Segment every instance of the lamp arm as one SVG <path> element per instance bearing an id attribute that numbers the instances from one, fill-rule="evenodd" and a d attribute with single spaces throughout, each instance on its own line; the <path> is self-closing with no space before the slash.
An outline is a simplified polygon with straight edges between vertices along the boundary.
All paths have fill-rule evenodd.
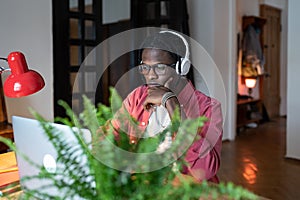
<path id="1" fill-rule="evenodd" d="M 10 71 L 12 70 L 8 68 L 4 68 L 0 66 L 0 74 L 1 74 L 6 71 Z"/>
<path id="2" fill-rule="evenodd" d="M 4 68 L 0 66 L 0 74 L 2 74 L 2 72 L 7 71 L 12 71 L 8 68 Z M 1 60 L 9 61 L 8 60 L 7 58 L 0 57 L 0 61 Z"/>

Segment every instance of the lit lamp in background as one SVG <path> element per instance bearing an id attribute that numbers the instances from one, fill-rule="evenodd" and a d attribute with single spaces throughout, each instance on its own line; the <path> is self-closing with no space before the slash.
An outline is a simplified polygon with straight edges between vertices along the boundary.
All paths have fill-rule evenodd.
<path id="1" fill-rule="evenodd" d="M 3 89 L 5 96 L 15 98 L 27 96 L 37 92 L 43 88 L 45 84 L 43 79 L 41 75 L 35 71 L 29 69 L 26 62 L 25 57 L 21 52 L 11 52 L 7 58 L 0 58 L 0 59 L 8 62 L 9 68 L 0 67 L 0 74 L 7 71 L 11 71 L 11 73 L 5 81 Z M 2 108 L 0 116 L 1 117 L 0 122 L 6 122 L 7 118 L 6 115 L 6 111 L 3 94 L 2 89 L 2 81 L 0 87 L 1 87 L 0 91 L 1 95 L 0 103 Z"/>
<path id="2" fill-rule="evenodd" d="M 248 89 L 248 94 L 250 97 L 252 93 L 252 89 L 255 87 L 257 79 L 255 78 L 257 77 L 247 77 L 246 79 L 245 77 L 245 82 L 246 86 Z"/>

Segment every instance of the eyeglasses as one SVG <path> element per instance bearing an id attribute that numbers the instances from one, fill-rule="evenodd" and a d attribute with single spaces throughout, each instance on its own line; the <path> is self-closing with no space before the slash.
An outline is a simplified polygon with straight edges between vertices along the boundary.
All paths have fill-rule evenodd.
<path id="1" fill-rule="evenodd" d="M 139 71 L 141 74 L 145 75 L 149 74 L 149 73 L 151 69 L 152 68 L 158 76 L 159 75 L 164 75 L 166 71 L 166 68 L 169 67 L 173 67 L 177 64 L 172 64 L 170 65 L 158 63 L 159 64 L 155 64 L 151 66 L 152 65 L 142 64 L 138 65 Z"/>

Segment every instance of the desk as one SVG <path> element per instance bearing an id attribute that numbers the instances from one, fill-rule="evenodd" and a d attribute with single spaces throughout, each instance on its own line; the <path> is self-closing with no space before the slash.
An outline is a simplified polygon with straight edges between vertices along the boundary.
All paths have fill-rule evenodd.
<path id="1" fill-rule="evenodd" d="M 14 193 L 21 190 L 20 188 L 19 179 L 18 169 L 17 166 L 15 154 L 14 152 L 10 152 L 6 153 L 0 154 L 0 190 L 3 194 L 7 194 Z"/>
<path id="2" fill-rule="evenodd" d="M 19 199 L 22 194 L 21 188 L 20 188 L 18 171 L 15 154 L 14 152 L 10 152 L 6 153 L 0 154 L 0 191 L 8 196 L 7 198 L 5 197 L 0 197 L 1 200 L 10 200 Z M 266 198 L 259 197 L 259 199 L 263 200 Z M 14 185 L 10 187 L 6 187 L 10 185 L 10 183 Z M 174 182 L 175 185 L 180 183 L 178 182 L 176 183 Z M 185 176 L 189 179 L 191 177 Z M 206 198 L 199 198 L 202 199 L 208 199 Z M 177 181 L 179 180 L 174 180 Z"/>

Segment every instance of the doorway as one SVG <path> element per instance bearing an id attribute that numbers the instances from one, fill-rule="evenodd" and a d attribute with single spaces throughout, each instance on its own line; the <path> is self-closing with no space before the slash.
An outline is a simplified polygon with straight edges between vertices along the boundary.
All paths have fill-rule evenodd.
<path id="1" fill-rule="evenodd" d="M 274 118 L 280 116 L 280 49 L 281 27 L 281 10 L 268 5 L 260 5 L 260 16 L 266 19 L 266 24 L 264 25 L 263 38 L 263 53 L 265 57 L 264 71 L 266 75 L 264 79 L 263 88 L 263 100 L 267 113 L 270 118 Z"/>

